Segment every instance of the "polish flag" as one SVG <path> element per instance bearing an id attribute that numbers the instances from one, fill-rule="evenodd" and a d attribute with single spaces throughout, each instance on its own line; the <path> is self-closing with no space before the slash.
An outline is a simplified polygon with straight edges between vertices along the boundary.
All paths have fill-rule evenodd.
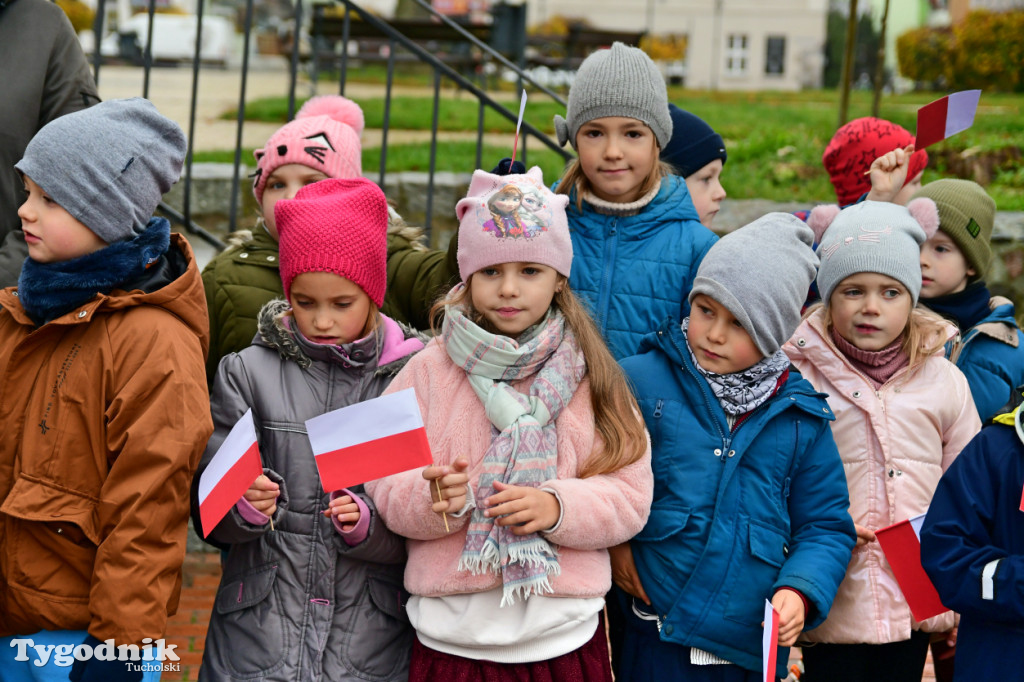
<path id="1" fill-rule="evenodd" d="M 307 434 L 311 443 L 324 492 L 331 492 L 381 478 L 386 476 L 432 464 L 433 460 L 414 389 L 410 388 L 333 411 L 306 421 Z"/>
<path id="2" fill-rule="evenodd" d="M 235 424 L 200 477 L 198 492 L 202 530 L 205 538 L 238 501 L 252 484 L 263 473 L 251 408 Z"/>
<path id="3" fill-rule="evenodd" d="M 973 123 L 982 90 L 968 90 L 950 94 L 926 105 L 918 110 L 915 149 L 919 150 L 969 128 Z"/>
<path id="4" fill-rule="evenodd" d="M 766 599 L 764 613 L 762 642 L 763 664 L 763 678 L 765 682 L 776 682 L 778 678 L 776 673 L 778 646 L 777 647 L 779 628 L 779 614 L 774 609 L 770 601 Z"/>
<path id="5" fill-rule="evenodd" d="M 926 620 L 949 610 L 942 603 L 934 586 L 924 570 L 921 561 L 920 534 L 925 515 L 921 514 L 908 520 L 902 521 L 875 532 L 877 538 L 911 610 L 913 617 L 918 621 Z"/>

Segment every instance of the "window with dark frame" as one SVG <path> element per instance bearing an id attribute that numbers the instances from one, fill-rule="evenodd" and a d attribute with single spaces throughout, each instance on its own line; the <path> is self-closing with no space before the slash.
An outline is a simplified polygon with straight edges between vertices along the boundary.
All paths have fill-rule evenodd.
<path id="1" fill-rule="evenodd" d="M 771 75 L 783 75 L 785 72 L 785 54 L 786 38 L 783 36 L 768 36 L 766 44 L 765 73 Z"/>

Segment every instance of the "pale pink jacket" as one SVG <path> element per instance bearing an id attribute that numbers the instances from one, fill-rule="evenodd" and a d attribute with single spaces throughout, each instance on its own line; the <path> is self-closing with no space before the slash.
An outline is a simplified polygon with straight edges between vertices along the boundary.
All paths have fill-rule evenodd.
<path id="1" fill-rule="evenodd" d="M 542 487 L 556 491 L 562 503 L 562 523 L 545 537 L 558 547 L 561 574 L 552 578 L 553 597 L 603 597 L 611 585 L 610 561 L 606 548 L 627 541 L 645 526 L 652 500 L 653 488 L 649 441 L 643 459 L 612 473 L 580 479 L 577 474 L 600 442 L 596 434 L 588 381 L 586 377 L 556 421 L 558 452 L 558 479 L 544 483 Z M 368 483 L 364 488 L 371 495 L 383 520 L 392 531 L 407 538 L 408 557 L 404 585 L 411 594 L 431 597 L 485 591 L 501 586 L 499 575 L 475 575 L 457 568 L 466 538 L 470 512 L 458 519 L 448 515 L 450 533 L 446 533 L 443 517 L 432 511 L 428 483 L 418 469 Z M 435 463 L 450 464 L 459 456 L 469 460 L 470 486 L 475 490 L 483 457 L 492 439 L 492 426 L 464 371 L 451 361 L 437 338 L 407 364 L 384 393 L 390 393 L 411 387 L 415 389 Z M 513 384 L 519 391 L 527 391 L 532 378 Z"/>
<path id="2" fill-rule="evenodd" d="M 836 417 L 831 428 L 845 469 L 851 502 L 850 513 L 855 523 L 873 531 L 926 512 L 940 477 L 981 426 L 967 382 L 959 369 L 939 355 L 927 358 L 913 374 L 904 367 L 878 389 L 842 355 L 824 329 L 824 309 L 817 310 L 804 321 L 783 348 L 797 368 L 816 389 L 829 395 L 828 402 Z M 934 632 L 948 631 L 955 624 L 952 612 L 919 623 L 914 621 L 877 540 L 855 549 L 826 622 L 801 637 L 812 642 L 880 644 L 908 640 L 913 629 Z"/>

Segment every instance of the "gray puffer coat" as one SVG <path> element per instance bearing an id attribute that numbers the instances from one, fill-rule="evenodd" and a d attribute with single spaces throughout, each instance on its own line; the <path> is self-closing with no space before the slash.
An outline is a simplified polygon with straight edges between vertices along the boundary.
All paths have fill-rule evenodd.
<path id="1" fill-rule="evenodd" d="M 239 418 L 252 407 L 265 474 L 281 486 L 273 526 L 249 524 L 235 507 L 211 533 L 212 539 L 230 546 L 209 626 L 200 680 L 389 681 L 406 679 L 413 635 L 402 606 L 402 581 L 405 559 L 404 540 L 388 531 L 361 485 L 353 489 L 372 511 L 369 532 L 363 543 L 349 547 L 323 512 L 330 498 L 322 489 L 303 422 L 317 415 L 379 396 L 415 350 L 421 348 L 417 334 L 384 317 L 385 325 L 367 339 L 336 348 L 312 344 L 284 327 L 279 315 L 288 309 L 287 303 L 276 299 L 264 306 L 259 319 L 260 335 L 249 348 L 222 358 L 211 399 L 215 430 L 200 464 L 200 474 Z M 378 356 L 390 361 L 378 367 Z"/>

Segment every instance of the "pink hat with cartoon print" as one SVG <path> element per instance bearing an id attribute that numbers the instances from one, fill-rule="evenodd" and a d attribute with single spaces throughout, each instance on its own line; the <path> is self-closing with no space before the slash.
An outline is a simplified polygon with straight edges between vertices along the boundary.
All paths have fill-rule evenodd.
<path id="1" fill-rule="evenodd" d="M 254 177 L 253 192 L 260 205 L 268 178 L 278 167 L 289 164 L 300 164 L 320 171 L 330 178 L 356 178 L 362 176 L 361 148 L 360 138 L 365 125 L 363 112 L 355 102 L 339 95 L 325 95 L 311 98 L 300 109 L 293 120 L 280 128 L 270 137 L 264 147 L 253 152 L 258 165 Z"/>
<path id="2" fill-rule="evenodd" d="M 457 256 L 461 280 L 465 283 L 472 274 L 485 267 L 510 262 L 523 262 L 547 265 L 566 277 L 570 275 L 573 253 L 565 209 L 568 203 L 568 196 L 552 193 L 544 184 L 541 168 L 533 167 L 525 174 L 500 176 L 481 170 L 474 171 L 467 195 L 457 203 L 456 214 L 460 223 Z"/>

